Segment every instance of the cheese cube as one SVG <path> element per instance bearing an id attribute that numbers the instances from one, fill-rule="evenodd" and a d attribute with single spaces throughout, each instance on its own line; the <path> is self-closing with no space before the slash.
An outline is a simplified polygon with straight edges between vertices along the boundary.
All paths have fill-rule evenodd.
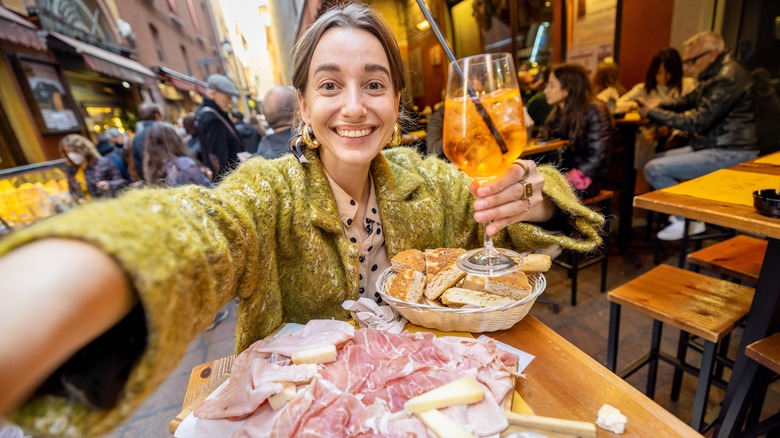
<path id="1" fill-rule="evenodd" d="M 336 361 L 337 357 L 337 351 L 335 345 L 327 345 L 327 346 L 315 348 L 294 353 L 292 353 L 291 358 L 294 364 L 322 364 Z"/>
<path id="2" fill-rule="evenodd" d="M 285 382 L 284 386 L 282 391 L 269 397 L 268 401 L 272 409 L 275 411 L 285 406 L 289 401 L 295 397 L 296 393 L 296 385 L 291 382 Z"/>
<path id="3" fill-rule="evenodd" d="M 473 438 L 477 436 L 475 435 L 464 428 L 436 409 L 420 412 L 415 414 L 438 438 Z"/>
<path id="4" fill-rule="evenodd" d="M 484 398 L 484 394 L 482 386 L 471 376 L 465 376 L 422 394 L 407 401 L 404 406 L 405 411 L 416 414 L 420 412 L 447 407 L 458 404 L 468 404 L 478 402 Z"/>

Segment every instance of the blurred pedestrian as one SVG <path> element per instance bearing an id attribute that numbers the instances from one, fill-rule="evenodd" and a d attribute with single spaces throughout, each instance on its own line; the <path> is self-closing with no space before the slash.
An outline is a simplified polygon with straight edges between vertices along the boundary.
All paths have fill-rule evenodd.
<path id="1" fill-rule="evenodd" d="M 158 123 L 148 128 L 144 153 L 144 161 L 143 165 L 146 184 L 151 186 L 172 187 L 188 184 L 194 184 L 209 187 L 214 185 L 203 170 L 203 166 L 191 156 L 183 141 L 172 125 L 165 123 Z"/>
<path id="2" fill-rule="evenodd" d="M 255 153 L 257 151 L 258 145 L 263 135 L 258 131 L 257 127 L 245 122 L 244 113 L 234 108 L 231 113 L 231 117 L 237 132 L 238 132 L 243 141 L 245 151 L 251 154 Z"/>
<path id="3" fill-rule="evenodd" d="M 195 113 L 187 113 L 182 120 L 182 124 L 189 136 L 185 141 L 185 143 L 191 155 L 202 162 L 203 162 L 201 155 L 201 147 L 195 124 Z"/>
<path id="4" fill-rule="evenodd" d="M 136 132 L 132 142 L 132 159 L 128 163 L 128 167 L 131 175 L 134 181 L 140 181 L 144 180 L 143 169 L 143 154 L 145 142 L 145 129 L 162 120 L 163 118 L 163 111 L 161 107 L 154 103 L 147 102 L 139 106 L 138 113 L 139 120 L 136 124 Z"/>
<path id="5" fill-rule="evenodd" d="M 239 93 L 232 81 L 224 75 L 212 74 L 207 79 L 208 90 L 196 112 L 196 128 L 201 147 L 201 156 L 204 162 L 213 172 L 215 182 L 219 182 L 238 165 L 246 152 L 243 141 L 232 122 L 228 114 Z"/>
<path id="6" fill-rule="evenodd" d="M 274 130 L 273 134 L 267 135 L 261 140 L 257 150 L 257 154 L 269 159 L 277 158 L 291 152 L 289 144 L 290 140 L 293 136 L 293 131 L 292 127 L 294 118 L 295 92 L 293 88 L 288 86 L 275 86 L 266 93 L 263 103 L 263 111 L 270 127 Z"/>
<path id="7" fill-rule="evenodd" d="M 70 134 L 63 138 L 59 144 L 60 151 L 68 166 L 68 182 L 71 195 L 80 202 L 94 198 L 115 196 L 129 182 L 122 178 L 120 171 L 115 167 L 109 159 L 100 156 L 94 144 L 88 139 L 78 134 Z"/>

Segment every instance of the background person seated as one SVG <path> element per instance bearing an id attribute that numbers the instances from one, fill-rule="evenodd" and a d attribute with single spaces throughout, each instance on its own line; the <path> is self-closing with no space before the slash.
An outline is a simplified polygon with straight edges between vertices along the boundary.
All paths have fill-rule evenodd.
<path id="1" fill-rule="evenodd" d="M 589 198 L 599 193 L 604 183 L 615 132 L 613 120 L 605 103 L 595 98 L 591 91 L 589 78 L 584 67 L 578 64 L 563 64 L 553 69 L 544 91 L 548 104 L 552 105 L 553 109 L 546 121 L 543 134 L 544 138 L 559 138 L 570 141 L 568 148 L 564 152 L 560 165 L 570 183 L 576 188 L 581 199 Z"/>
<path id="2" fill-rule="evenodd" d="M 655 190 L 675 185 L 682 180 L 694 178 L 756 158 L 759 152 L 756 137 L 755 99 L 752 79 L 749 73 L 730 56 L 720 35 L 713 32 L 700 32 L 684 42 L 683 65 L 686 74 L 697 78 L 698 84 L 693 92 L 667 103 L 661 103 L 659 99 L 639 99 L 641 115 L 656 123 L 687 132 L 690 137 L 690 147 L 651 159 L 644 167 L 645 178 Z M 677 240 L 683 238 L 684 220 L 672 217 L 670 225 L 657 234 L 660 240 Z M 691 235 L 705 232 L 705 223 L 696 221 L 688 228 Z"/>
<path id="3" fill-rule="evenodd" d="M 695 88 L 695 82 L 693 78 L 683 76 L 682 60 L 678 51 L 673 48 L 665 48 L 656 53 L 651 61 L 646 74 L 645 82 L 637 84 L 630 90 L 619 98 L 618 105 L 626 105 L 633 110 L 639 109 L 638 99 L 657 99 L 662 103 L 666 103 L 689 93 Z M 674 131 L 667 127 L 655 125 L 648 125 L 639 127 L 635 145 L 635 159 L 634 164 L 636 169 L 642 169 L 652 156 L 671 147 L 674 140 L 685 134 L 678 130 Z M 664 147 L 668 142 L 669 147 Z"/>

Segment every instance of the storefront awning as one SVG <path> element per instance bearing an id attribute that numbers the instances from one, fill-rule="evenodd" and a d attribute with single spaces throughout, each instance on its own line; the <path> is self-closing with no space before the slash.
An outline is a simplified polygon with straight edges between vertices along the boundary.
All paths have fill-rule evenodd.
<path id="1" fill-rule="evenodd" d="M 81 54 L 86 65 L 91 69 L 95 71 L 109 76 L 139 84 L 147 85 L 156 83 L 156 75 L 150 70 L 139 63 L 133 60 L 119 55 L 55 32 L 49 31 L 49 35 L 74 49 L 77 53 Z"/>
<path id="2" fill-rule="evenodd" d="M 47 49 L 46 44 L 39 37 L 35 26 L 4 7 L 0 6 L 0 39 L 13 43 L 43 51 Z"/>
<path id="3" fill-rule="evenodd" d="M 171 85 L 181 91 L 187 92 L 194 91 L 201 94 L 205 94 L 207 89 L 207 84 L 204 82 L 187 75 L 183 74 L 171 69 L 164 67 L 153 67 L 153 69 L 170 82 Z"/>

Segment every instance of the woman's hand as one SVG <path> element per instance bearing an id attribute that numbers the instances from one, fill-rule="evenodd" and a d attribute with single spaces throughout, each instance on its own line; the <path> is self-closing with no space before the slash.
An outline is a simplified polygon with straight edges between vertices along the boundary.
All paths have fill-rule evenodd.
<path id="1" fill-rule="evenodd" d="M 110 184 L 108 181 L 102 180 L 104 181 L 98 181 L 96 184 L 97 187 L 102 191 L 106 191 L 110 188 Z"/>
<path id="2" fill-rule="evenodd" d="M 477 198 L 473 205 L 475 210 L 474 220 L 480 223 L 492 221 L 485 230 L 489 235 L 493 235 L 508 225 L 521 221 L 542 222 L 550 219 L 555 212 L 555 206 L 544 198 L 542 191 L 545 183 L 544 179 L 537 171 L 535 162 L 528 160 L 522 160 L 523 167 L 515 162 L 505 174 L 482 184 L 475 180 L 470 187 L 470 191 Z M 526 184 L 532 188 L 532 196 L 526 197 L 527 193 Z"/>

